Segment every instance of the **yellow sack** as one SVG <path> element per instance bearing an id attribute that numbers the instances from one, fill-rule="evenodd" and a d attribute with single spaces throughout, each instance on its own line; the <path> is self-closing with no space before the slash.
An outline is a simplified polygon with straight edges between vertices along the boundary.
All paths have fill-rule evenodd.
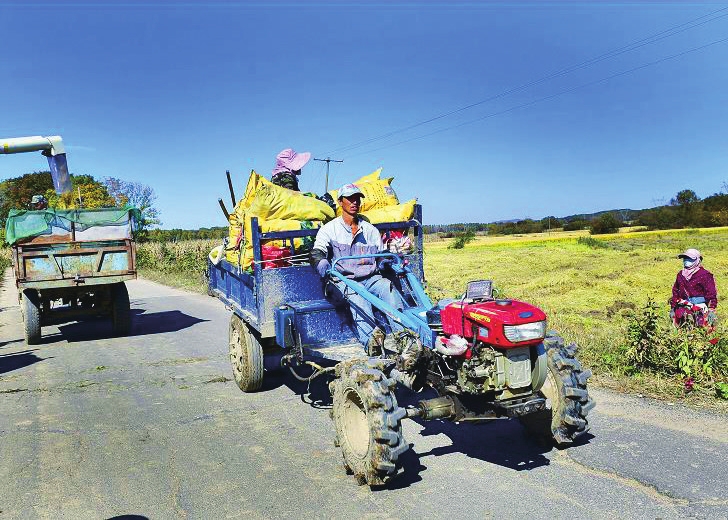
<path id="1" fill-rule="evenodd" d="M 370 174 L 364 176 L 353 182 L 353 184 L 359 185 L 368 182 L 373 182 L 379 180 L 382 169 L 381 167 Z M 337 203 L 338 205 L 338 190 L 331 190 L 328 192 Z"/>
<path id="2" fill-rule="evenodd" d="M 245 219 L 244 232 L 244 237 L 241 238 L 238 249 L 227 251 L 226 258 L 229 262 L 235 265 L 240 264 L 242 268 L 247 270 L 251 267 L 253 259 L 251 216 L 249 216 Z M 296 220 L 288 220 L 275 219 L 267 221 L 259 220 L 258 222 L 262 233 L 278 231 L 287 231 L 304 229 L 308 227 L 308 223 L 304 223 Z M 312 245 L 312 238 L 307 237 L 293 239 L 294 246 L 297 250 L 306 245 Z M 281 247 L 290 245 L 290 239 L 286 240 L 267 240 L 262 242 L 262 244 L 277 246 Z M 230 248 L 234 247 L 237 239 L 237 233 L 233 239 L 233 232 L 231 227 L 229 246 Z M 321 222 L 312 222 L 313 227 L 317 228 L 321 226 Z M 242 260 L 239 258 L 242 250 Z M 241 228 L 238 228 L 238 233 Z"/>
<path id="3" fill-rule="evenodd" d="M 335 217 L 333 209 L 326 203 L 313 197 L 268 183 L 262 183 L 257 187 L 253 200 L 246 212 L 251 216 L 256 216 L 260 219 L 269 220 L 277 219 L 302 221 L 306 220 L 328 222 Z"/>
<path id="4" fill-rule="evenodd" d="M 401 204 L 400 204 L 374 209 L 361 213 L 362 218 L 363 217 L 372 224 L 376 224 L 388 222 L 405 222 L 411 219 L 414 213 L 414 207 L 416 203 L 416 198 L 409 201 Z"/>
<path id="5" fill-rule="evenodd" d="M 261 186 L 266 185 L 273 185 L 271 181 L 251 170 L 251 172 L 243 197 L 239 200 L 234 209 L 233 213 L 238 216 L 238 220 L 242 222 L 247 211 L 253 202 L 256 193 Z"/>

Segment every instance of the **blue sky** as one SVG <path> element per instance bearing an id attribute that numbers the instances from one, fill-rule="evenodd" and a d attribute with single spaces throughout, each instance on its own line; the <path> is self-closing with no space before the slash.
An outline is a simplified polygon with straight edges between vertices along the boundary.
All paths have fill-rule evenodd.
<path id="1" fill-rule="evenodd" d="M 687 187 L 704 197 L 721 190 L 728 177 L 728 8 L 728 3 L 588 2 L 391 2 L 214 2 L 31 2 L 0 2 L 0 137 L 61 134 L 67 145 L 70 172 L 140 181 L 155 188 L 164 228 L 226 225 L 216 201 L 221 196 L 230 206 L 224 171 L 231 170 L 239 194 L 252 168 L 269 177 L 277 151 L 288 147 L 345 161 L 331 166 L 330 189 L 382 167 L 402 201 L 417 197 L 423 205 L 425 223 L 477 222 L 655 206 Z M 401 129 L 487 99 L 713 12 L 682 32 L 405 131 Z M 0 180 L 48 167 L 40 154 L 0 156 Z M 302 190 L 323 193 L 325 165 L 312 160 L 303 170 Z M 390 136 L 355 148 L 349 146 L 393 132 Z"/>

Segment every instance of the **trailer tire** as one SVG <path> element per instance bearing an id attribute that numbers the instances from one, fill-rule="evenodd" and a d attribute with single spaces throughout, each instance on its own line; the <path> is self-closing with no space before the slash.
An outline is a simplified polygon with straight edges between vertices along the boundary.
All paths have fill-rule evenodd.
<path id="1" fill-rule="evenodd" d="M 124 282 L 119 282 L 111 285 L 112 328 L 114 336 L 128 336 L 131 330 L 131 321 L 130 302 L 127 288 Z"/>
<path id="2" fill-rule="evenodd" d="M 335 442 L 341 447 L 344 467 L 348 473 L 352 473 L 360 485 L 381 486 L 397 474 L 399 457 L 410 448 L 403 438 L 401 421 L 406 415 L 404 408 L 399 407 L 393 391 L 397 381 L 387 378 L 374 362 L 363 360 L 340 363 L 337 367 L 338 378 L 330 383 L 333 400 L 332 416 L 336 432 Z"/>
<path id="3" fill-rule="evenodd" d="M 591 374 L 591 370 L 583 369 L 576 357 L 577 346 L 573 343 L 566 346 L 563 339 L 555 334 L 548 334 L 544 341 L 547 358 L 547 374 L 546 381 L 540 391 L 550 404 L 547 410 L 521 417 L 520 421 L 530 433 L 538 437 L 552 440 L 559 448 L 573 443 L 574 439 L 588 431 L 587 413 L 595 406 L 595 401 L 588 396 L 587 381 Z"/>
<path id="4" fill-rule="evenodd" d="M 229 352 L 233 376 L 236 383 L 243 392 L 251 392 L 261 389 L 264 375 L 264 355 L 262 345 L 250 328 L 240 317 L 233 313 L 231 317 L 229 332 Z"/>
<path id="5" fill-rule="evenodd" d="M 22 310 L 24 325 L 25 340 L 28 345 L 34 345 L 39 343 L 41 338 L 40 300 L 37 291 L 30 289 L 22 291 Z"/>

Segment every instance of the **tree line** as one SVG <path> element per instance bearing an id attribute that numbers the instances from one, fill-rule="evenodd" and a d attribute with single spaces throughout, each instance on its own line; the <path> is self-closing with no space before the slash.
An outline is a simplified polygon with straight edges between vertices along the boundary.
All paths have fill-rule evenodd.
<path id="1" fill-rule="evenodd" d="M 466 223 L 427 225 L 423 226 L 425 233 L 437 233 L 446 238 L 459 237 L 469 233 L 500 235 L 538 233 L 556 229 L 567 231 L 588 229 L 592 234 L 614 233 L 622 226 L 641 226 L 649 230 L 700 227 L 728 226 L 728 184 L 724 184 L 723 190 L 701 200 L 692 189 L 681 190 L 666 205 L 640 210 L 623 209 L 606 211 L 587 215 L 583 214 L 564 217 L 547 216 L 539 220 L 525 219 L 515 221 L 484 223 Z"/>
<path id="2" fill-rule="evenodd" d="M 39 171 L 0 181 L 0 226 L 4 229 L 10 209 L 28 209 L 33 196 L 42 195 L 47 199 L 49 209 L 73 209 L 82 208 L 89 209 L 119 207 L 129 204 L 139 208 L 142 217 L 136 224 L 138 237 L 143 239 L 152 227 L 161 225 L 160 212 L 155 206 L 156 194 L 152 188 L 141 183 L 123 180 L 112 177 L 106 177 L 102 180 L 97 180 L 91 175 L 70 175 L 73 190 L 59 195 L 55 191 L 50 171 Z"/>

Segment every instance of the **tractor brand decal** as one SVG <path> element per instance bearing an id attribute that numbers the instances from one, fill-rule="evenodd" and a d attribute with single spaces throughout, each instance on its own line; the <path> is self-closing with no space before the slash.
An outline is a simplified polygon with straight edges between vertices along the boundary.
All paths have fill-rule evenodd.
<path id="1" fill-rule="evenodd" d="M 490 317 L 484 315 L 476 312 L 469 312 L 469 317 L 479 321 L 483 321 L 488 323 L 492 322 L 491 321 Z"/>

